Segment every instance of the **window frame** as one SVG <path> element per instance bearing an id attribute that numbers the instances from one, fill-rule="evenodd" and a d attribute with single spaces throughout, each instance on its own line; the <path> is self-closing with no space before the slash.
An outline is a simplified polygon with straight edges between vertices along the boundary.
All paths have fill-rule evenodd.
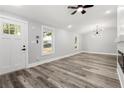
<path id="1" fill-rule="evenodd" d="M 76 35 L 74 36 L 74 48 L 75 50 L 79 50 L 79 37 L 80 36 Z M 77 42 L 75 44 L 75 38 L 77 38 Z M 77 47 L 76 49 L 75 47 L 76 45 Z"/>
<path id="2" fill-rule="evenodd" d="M 1 19 L 2 22 L 0 24 L 0 31 L 1 29 L 0 33 L 2 36 L 2 38 L 9 38 L 7 39 L 11 38 L 15 38 L 20 39 L 22 36 L 22 29 L 23 31 L 22 27 L 23 25 L 21 24 L 23 23 L 27 23 L 19 20 L 14 22 L 12 21 L 14 20 L 9 20 L 5 19 L 3 20 Z M 10 34 L 10 30 L 8 34 L 5 34 L 3 30 L 3 25 L 5 24 L 10 24 L 19 25 L 20 27 L 20 35 L 15 34 L 17 35 L 13 34 Z M 22 23 L 18 23 L 18 22 L 22 22 Z M 11 18 L 10 17 L 10 19 L 11 19 Z"/>
<path id="3" fill-rule="evenodd" d="M 5 34 L 8 35 L 19 36 L 17 31 L 17 27 L 19 27 L 18 31 L 19 29 L 21 34 L 21 26 L 17 24 L 9 23 L 2 23 L 2 32 L 5 36 Z M 9 26 L 8 29 L 9 27 L 8 32 L 9 33 L 5 33 L 4 30 L 4 25 L 8 25 Z M 15 32 L 13 33 L 11 32 L 12 28 L 10 28 L 11 25 L 15 26 L 14 27 L 13 31 Z"/>
<path id="4" fill-rule="evenodd" d="M 41 44 L 41 54 L 42 56 L 54 54 L 55 52 L 55 29 L 54 28 L 43 25 L 41 27 L 42 31 L 42 35 L 41 40 L 42 41 Z M 44 33 L 45 32 L 51 32 L 52 34 L 52 52 L 48 53 L 43 53 L 44 45 L 43 37 Z M 49 29 L 52 31 L 44 31 L 44 28 Z"/>

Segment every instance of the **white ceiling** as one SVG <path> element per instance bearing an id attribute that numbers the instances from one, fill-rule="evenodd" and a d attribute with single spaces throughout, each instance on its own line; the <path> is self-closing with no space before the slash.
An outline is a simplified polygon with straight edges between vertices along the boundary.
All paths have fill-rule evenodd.
<path id="1" fill-rule="evenodd" d="M 0 10 L 3 11 L 9 12 L 20 16 L 23 17 L 37 21 L 41 23 L 47 24 L 53 26 L 60 28 L 67 29 L 68 29 L 67 27 L 68 25 L 72 25 L 73 30 L 75 30 L 81 26 L 82 25 L 86 26 L 84 25 L 90 24 L 94 21 L 96 21 L 100 19 L 105 18 L 109 19 L 109 18 L 113 17 L 113 13 L 117 12 L 116 11 L 116 6 L 114 6 L 108 5 L 110 6 L 104 5 L 95 5 L 94 7 L 87 9 L 87 13 L 83 15 L 82 15 L 79 13 L 78 13 L 74 15 L 70 15 L 70 13 L 74 10 L 69 9 L 68 10 L 66 5 L 35 5 L 19 6 L 10 6 L 0 5 Z M 106 16 L 105 12 L 107 11 L 110 10 L 111 12 L 111 14 Z"/>

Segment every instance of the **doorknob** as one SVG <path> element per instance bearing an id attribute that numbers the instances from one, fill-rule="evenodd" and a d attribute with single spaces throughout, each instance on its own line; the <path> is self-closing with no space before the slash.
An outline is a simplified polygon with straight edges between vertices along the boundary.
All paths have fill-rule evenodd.
<path id="1" fill-rule="evenodd" d="M 25 47 L 27 46 L 23 45 L 23 47 L 22 51 L 25 51 L 27 49 Z"/>

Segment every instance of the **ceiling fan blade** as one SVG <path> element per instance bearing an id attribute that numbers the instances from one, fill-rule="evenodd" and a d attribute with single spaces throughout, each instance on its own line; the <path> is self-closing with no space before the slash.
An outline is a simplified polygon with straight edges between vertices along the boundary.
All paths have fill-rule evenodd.
<path id="1" fill-rule="evenodd" d="M 87 12 L 84 10 L 80 12 L 83 14 L 85 14 Z"/>
<path id="2" fill-rule="evenodd" d="M 83 7 L 83 5 L 77 5 L 78 9 L 80 7 Z"/>
<path id="3" fill-rule="evenodd" d="M 78 11 L 75 11 L 70 14 L 73 15 Z"/>
<path id="4" fill-rule="evenodd" d="M 68 9 L 77 9 L 79 7 L 72 6 L 68 6 Z"/>
<path id="5" fill-rule="evenodd" d="M 90 8 L 94 6 L 95 5 L 84 5 L 83 8 Z"/>

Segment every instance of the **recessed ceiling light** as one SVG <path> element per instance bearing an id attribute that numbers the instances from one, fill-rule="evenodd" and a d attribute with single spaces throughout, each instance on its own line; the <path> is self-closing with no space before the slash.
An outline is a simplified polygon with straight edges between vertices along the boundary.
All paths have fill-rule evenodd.
<path id="1" fill-rule="evenodd" d="M 109 14 L 112 12 L 109 10 L 104 13 Z"/>
<path id="2" fill-rule="evenodd" d="M 68 25 L 69 30 L 71 27 L 72 29 L 72 25 Z"/>

